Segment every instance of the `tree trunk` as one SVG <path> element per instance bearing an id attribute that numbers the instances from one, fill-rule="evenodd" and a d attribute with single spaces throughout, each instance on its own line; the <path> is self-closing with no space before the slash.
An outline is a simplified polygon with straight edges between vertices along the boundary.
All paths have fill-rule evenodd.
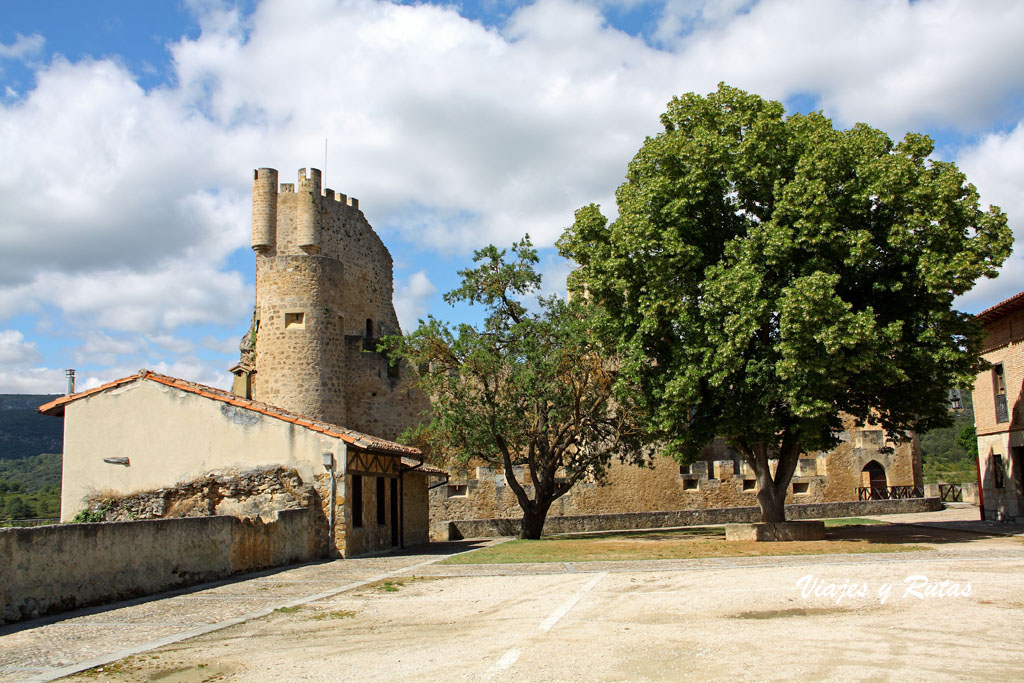
<path id="1" fill-rule="evenodd" d="M 761 477 L 758 475 L 759 485 L 758 491 L 756 496 L 761 510 L 761 522 L 781 523 L 786 521 L 785 514 L 785 508 L 786 488 L 782 489 L 781 496 L 778 492 L 773 481 L 766 486 L 761 484 Z"/>
<path id="2" fill-rule="evenodd" d="M 520 539 L 530 539 L 535 540 L 540 538 L 542 533 L 548 510 L 550 506 L 550 502 L 542 503 L 535 501 L 533 505 L 523 508 L 523 516 L 521 524 Z"/>
<path id="3" fill-rule="evenodd" d="M 799 456 L 799 446 L 787 432 L 782 435 L 779 451 L 779 459 L 774 478 L 771 471 L 768 445 L 763 443 L 749 445 L 741 440 L 737 440 L 742 454 L 754 470 L 758 487 L 756 497 L 761 510 L 761 521 L 768 523 L 781 523 L 786 521 L 785 508 L 785 501 Z"/>

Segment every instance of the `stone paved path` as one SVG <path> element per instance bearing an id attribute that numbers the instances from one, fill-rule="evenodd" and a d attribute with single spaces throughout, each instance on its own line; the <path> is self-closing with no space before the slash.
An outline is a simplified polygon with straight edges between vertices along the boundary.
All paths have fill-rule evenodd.
<path id="1" fill-rule="evenodd" d="M 309 564 L 254 574 L 141 599 L 0 627 L 0 681 L 47 681 L 140 652 L 263 616 L 277 609 L 317 600 L 392 576 L 412 574 L 452 554 L 480 547 L 482 542 L 464 542 L 431 544 L 426 551 Z"/>

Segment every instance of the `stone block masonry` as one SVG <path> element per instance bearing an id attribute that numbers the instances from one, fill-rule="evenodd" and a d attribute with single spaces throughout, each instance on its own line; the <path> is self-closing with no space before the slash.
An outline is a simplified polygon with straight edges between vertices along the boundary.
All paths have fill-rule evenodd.
<path id="1" fill-rule="evenodd" d="M 252 398 L 322 421 L 392 440 L 420 420 L 429 403 L 415 385 L 409 367 L 392 367 L 387 358 L 375 351 L 380 337 L 401 332 L 393 304 L 393 262 L 390 253 L 366 219 L 356 199 L 321 187 L 321 171 L 300 169 L 297 183 L 279 183 L 277 170 L 264 168 L 253 172 L 252 247 L 256 255 L 255 359 L 251 385 Z"/>
<path id="2" fill-rule="evenodd" d="M 552 505 L 548 517 L 556 517 L 695 509 L 741 508 L 756 505 L 756 479 L 749 465 L 721 439 L 716 439 L 692 465 L 682 466 L 669 458 L 656 457 L 649 468 L 612 463 L 604 482 L 581 481 Z M 838 447 L 830 451 L 804 454 L 800 459 L 787 496 L 787 505 L 858 500 L 858 487 L 869 485 L 864 470 L 870 462 L 884 469 L 887 486 L 921 486 L 921 458 L 917 439 L 899 444 L 887 441 L 882 430 L 873 425 L 856 426 L 851 418 L 846 418 Z M 521 513 L 515 495 L 506 484 L 503 471 L 489 467 L 478 467 L 465 475 L 454 474 L 447 485 L 431 489 L 431 537 L 445 538 L 449 520 L 518 517 Z M 529 476 L 517 476 L 530 492 Z"/>
<path id="3" fill-rule="evenodd" d="M 564 533 L 730 524 L 734 523 L 749 524 L 760 521 L 760 510 L 756 507 L 737 507 L 731 508 L 661 511 L 592 515 L 578 515 L 547 518 L 543 531 L 545 535 Z M 840 502 L 786 505 L 787 518 L 791 520 L 819 519 L 936 511 L 944 508 L 939 498 L 919 498 L 915 499 Z M 435 534 L 432 527 L 432 540 L 455 540 L 463 538 L 483 538 L 518 535 L 520 522 L 518 518 L 452 520 L 441 533 Z"/>

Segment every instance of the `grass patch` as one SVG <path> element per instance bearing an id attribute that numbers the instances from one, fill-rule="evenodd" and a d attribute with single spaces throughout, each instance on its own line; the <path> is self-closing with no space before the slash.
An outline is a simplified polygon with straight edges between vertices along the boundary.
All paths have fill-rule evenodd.
<path id="1" fill-rule="evenodd" d="M 297 606 L 285 607 L 279 607 L 274 610 L 275 613 L 289 614 L 293 614 L 299 612 L 302 608 L 302 606 L 298 605 Z"/>
<path id="2" fill-rule="evenodd" d="M 343 619 L 354 618 L 357 612 L 350 610 L 340 610 L 336 611 L 315 613 L 312 617 L 313 620 L 319 621 L 331 619 Z"/>
<path id="3" fill-rule="evenodd" d="M 842 518 L 828 519 L 824 520 L 825 528 L 831 528 L 853 526 L 876 525 L 887 524 L 887 522 L 865 518 L 858 518 Z"/>
<path id="4" fill-rule="evenodd" d="M 820 541 L 762 542 L 746 541 L 726 541 L 724 527 L 705 527 L 665 531 L 646 531 L 547 537 L 539 540 L 515 540 L 445 559 L 438 564 L 497 564 L 672 559 L 692 559 L 718 557 L 754 557 L 758 556 L 895 552 L 925 550 L 923 546 L 905 543 L 876 542 L 868 538 L 833 537 Z M 829 526 L 848 527 L 877 523 L 873 520 L 835 520 L 840 523 Z"/>

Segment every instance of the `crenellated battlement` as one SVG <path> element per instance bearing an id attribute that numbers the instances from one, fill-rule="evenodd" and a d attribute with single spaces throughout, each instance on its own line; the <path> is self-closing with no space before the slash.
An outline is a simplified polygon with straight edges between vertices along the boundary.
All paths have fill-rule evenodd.
<path id="1" fill-rule="evenodd" d="M 320 254 L 322 249 L 321 238 L 326 211 L 336 210 L 341 207 L 359 212 L 359 200 L 329 188 L 322 188 L 322 172 L 317 168 L 299 169 L 296 183 L 278 183 L 278 170 L 270 168 L 255 169 L 253 176 L 252 249 L 260 255 L 269 255 L 278 248 L 280 239 L 287 241 L 294 235 L 294 243 L 308 254 Z M 279 206 L 292 207 L 287 210 L 292 218 L 283 225 L 279 225 Z M 278 232 L 282 229 L 286 230 L 284 238 Z"/>
<path id="2" fill-rule="evenodd" d="M 360 200 L 342 193 L 338 193 L 330 188 L 320 189 L 322 174 L 320 170 L 313 168 L 307 169 L 303 168 L 298 171 L 298 183 L 280 183 L 277 190 L 278 194 L 296 194 L 298 186 L 300 192 L 305 188 L 319 193 L 321 197 L 337 202 L 343 205 L 358 209 Z M 254 170 L 254 181 L 270 173 L 274 174 L 274 184 L 278 173 L 275 169 L 265 169 Z"/>

